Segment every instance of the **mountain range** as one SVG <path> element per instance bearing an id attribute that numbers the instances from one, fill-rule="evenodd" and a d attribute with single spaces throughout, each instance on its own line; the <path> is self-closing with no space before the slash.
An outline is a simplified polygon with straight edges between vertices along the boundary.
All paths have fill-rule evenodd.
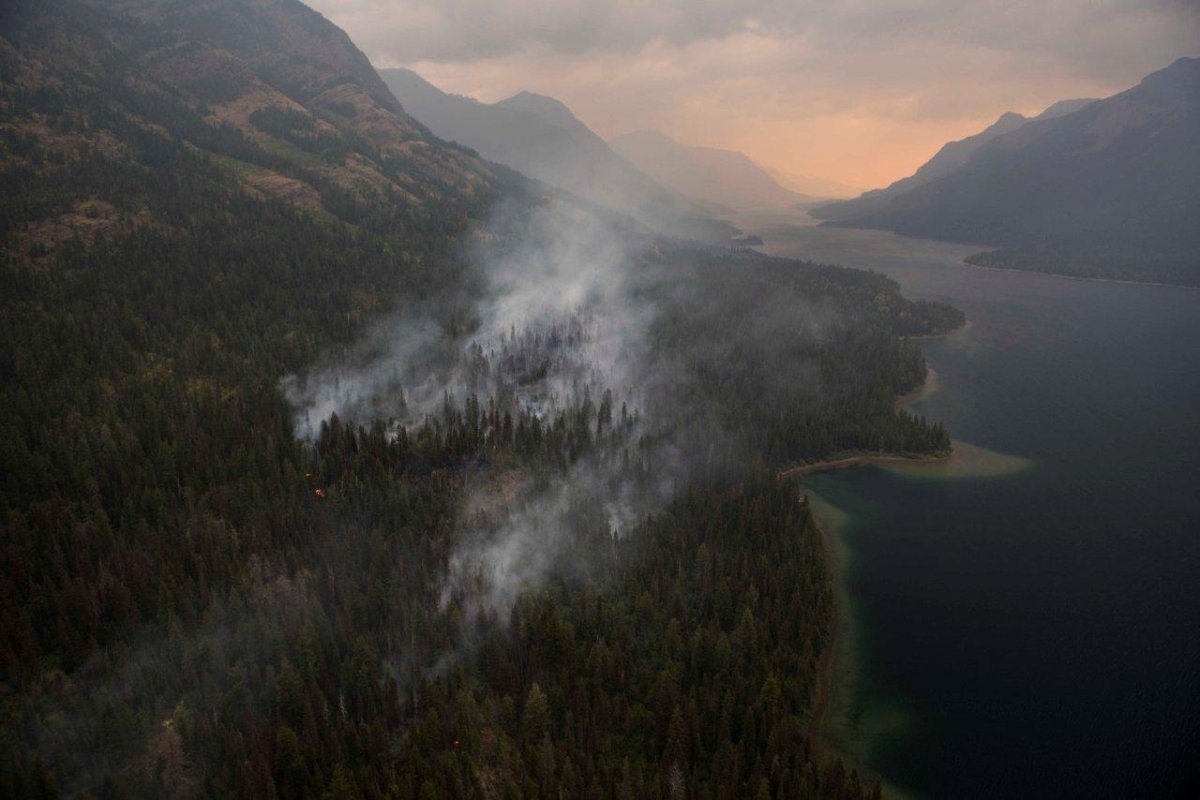
<path id="1" fill-rule="evenodd" d="M 1076 275 L 1196 285 L 1200 283 L 1200 135 L 1200 59 L 1184 58 L 1146 77 L 1137 86 L 1106 99 L 1059 102 L 1032 120 L 1008 113 L 980 134 L 947 145 L 914 175 L 856 199 L 817 207 L 809 213 L 836 225 L 890 230 L 906 235 L 990 246 L 994 249 L 970 258 L 973 263 Z"/>
<path id="2" fill-rule="evenodd" d="M 381 78 L 409 114 L 422 121 L 436 136 L 468 146 L 485 158 L 511 167 L 519 172 L 615 210 L 631 214 L 666 233 L 725 243 L 738 231 L 713 219 L 730 212 L 720 204 L 699 203 L 681 193 L 670 191 L 616 153 L 558 100 L 526 91 L 496 103 L 484 103 L 471 98 L 443 92 L 410 69 L 381 69 Z"/>
<path id="3" fill-rule="evenodd" d="M 410 69 L 381 69 L 381 77 L 406 110 L 438 136 L 465 145 L 490 160 L 613 209 L 632 214 L 666 231 L 712 240 L 697 222 L 704 218 L 723 218 L 747 207 L 813 204 L 820 198 L 847 196 L 855 191 L 843 185 L 772 173 L 739 151 L 683 145 L 657 132 L 643 131 L 619 136 L 606 143 L 558 99 L 526 91 L 491 104 L 443 91 Z M 795 186 L 812 186 L 812 194 L 795 190 Z"/>

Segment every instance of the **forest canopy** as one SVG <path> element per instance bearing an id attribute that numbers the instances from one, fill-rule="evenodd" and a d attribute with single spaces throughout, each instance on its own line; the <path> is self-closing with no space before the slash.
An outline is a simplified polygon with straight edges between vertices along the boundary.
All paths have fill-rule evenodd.
<path id="1" fill-rule="evenodd" d="M 924 362 L 909 336 L 945 332 L 963 321 L 953 308 L 903 299 L 895 282 L 875 274 L 675 241 L 559 197 L 435 140 L 395 147 L 359 128 L 370 91 L 349 100 L 279 103 L 234 125 L 214 113 L 238 86 L 199 81 L 180 93 L 153 72 L 133 81 L 130 54 L 169 29 L 121 25 L 92 4 L 57 2 L 79 18 L 32 15 L 3 40 L 0 104 L 0 465 L 0 793 L 14 797 L 204 797 L 863 797 L 868 789 L 838 761 L 818 758 L 808 734 L 819 657 L 829 638 L 832 591 L 820 537 L 795 487 L 775 479 L 780 469 L 850 451 L 931 454 L 950 447 L 944 429 L 892 406 L 894 397 L 924 380 Z M 528 223 L 565 204 L 619 241 L 620 291 L 595 306 L 590 292 L 554 321 L 535 315 L 494 330 L 492 265 L 523 251 Z M 428 335 L 419 358 L 400 359 L 378 332 L 420 318 Z M 305 424 L 304 377 L 332 382 L 336 407 Z M 125 49 L 86 40 L 105 68 L 59 49 L 91 24 Z M 346 405 L 339 369 L 386 376 Z M 635 360 L 596 361 L 599 345 L 615 340 Z M 445 375 L 426 402 L 410 376 Z M 536 286 L 541 273 L 516 271 L 517 287 Z M 653 312 L 637 319 L 611 316 L 634 307 Z"/>

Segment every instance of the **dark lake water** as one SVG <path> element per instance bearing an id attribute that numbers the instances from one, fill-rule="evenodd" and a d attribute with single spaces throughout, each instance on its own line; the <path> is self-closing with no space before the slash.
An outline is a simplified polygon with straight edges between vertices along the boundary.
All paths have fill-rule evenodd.
<path id="1" fill-rule="evenodd" d="M 972 248 L 876 234 L 757 222 L 768 252 L 882 271 L 896 279 L 910 297 L 944 300 L 966 311 L 971 326 L 951 338 L 922 343 L 941 387 L 911 408 L 946 425 L 957 440 L 1028 459 L 1026 467 L 991 477 L 949 477 L 871 468 L 813 477 L 809 487 L 849 516 L 839 533 L 846 556 L 843 581 L 854 646 L 840 669 L 855 673 L 835 706 L 843 718 L 840 746 L 898 790 L 930 797 L 1200 797 L 1200 291 L 1077 280 L 976 268 L 958 263 Z"/>

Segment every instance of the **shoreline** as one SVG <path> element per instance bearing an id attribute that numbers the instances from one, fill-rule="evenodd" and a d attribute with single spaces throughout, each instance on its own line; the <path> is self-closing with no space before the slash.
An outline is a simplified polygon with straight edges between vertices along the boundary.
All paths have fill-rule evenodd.
<path id="1" fill-rule="evenodd" d="M 833 459 L 794 466 L 781 471 L 776 476 L 781 479 L 796 478 L 819 473 L 869 465 L 899 463 L 918 464 L 934 464 L 948 461 L 955 453 L 953 442 L 950 450 L 944 453 L 912 454 L 884 452 L 866 453 L 857 453 Z M 925 379 L 922 384 L 895 398 L 892 405 L 896 409 L 902 409 L 930 395 L 939 389 L 940 385 L 936 371 L 927 366 Z M 941 336 L 947 336 L 964 329 L 965 325 Z"/>
<path id="2" fill-rule="evenodd" d="M 811 521 L 821 540 L 828 568 L 828 576 L 833 594 L 828 641 L 819 659 L 813 701 L 806 729 L 806 735 L 818 757 L 835 755 L 820 730 L 828 717 L 828 709 L 832 687 L 834 653 L 842 622 L 842 607 L 840 585 L 840 569 L 831 531 L 826 530 L 826 525 L 813 510 L 807 494 L 801 494 L 801 501 L 808 509 Z"/>
<path id="3" fill-rule="evenodd" d="M 873 777 L 882 782 L 881 776 L 872 776 L 866 766 L 837 748 L 825 730 L 830 721 L 835 679 L 835 661 L 839 647 L 848 634 L 842 631 L 843 624 L 847 622 L 846 607 L 848 602 L 843 581 L 845 565 L 838 554 L 838 542 L 830 520 L 822 520 L 814 507 L 809 493 L 802 485 L 800 500 L 808 510 L 813 525 L 821 539 L 833 594 L 828 639 L 819 659 L 810 716 L 805 731 L 814 753 L 819 758 L 839 758 L 851 768 L 862 772 L 865 778 Z M 870 465 L 903 463 L 923 465 L 945 463 L 956 454 L 953 442 L 948 453 L 940 454 L 908 455 L 891 453 L 859 454 L 790 468 L 779 473 L 779 479 L 800 478 L 819 473 Z M 936 371 L 927 365 L 925 379 L 920 385 L 895 398 L 892 405 L 896 410 L 902 409 L 934 393 L 940 386 Z M 969 320 L 954 330 L 919 338 L 940 338 L 955 335 L 970 326 Z M 886 796 L 899 795 L 893 787 L 884 786 Z"/>
<path id="4" fill-rule="evenodd" d="M 809 719 L 804 729 L 814 755 L 821 759 L 839 758 L 849 769 L 857 770 L 866 783 L 879 779 L 884 797 L 893 800 L 909 800 L 920 795 L 887 782 L 882 775 L 873 772 L 856 748 L 857 737 L 850 716 L 852 709 L 858 644 L 853 606 L 845 577 L 854 553 L 842 538 L 846 514 L 804 483 L 804 478 L 816 474 L 864 466 L 876 466 L 910 475 L 942 480 L 964 477 L 998 476 L 1025 470 L 1032 463 L 1027 459 L 995 452 L 964 442 L 952 439 L 950 452 L 941 454 L 859 453 L 790 468 L 777 474 L 780 479 L 799 479 L 800 502 L 805 504 L 822 542 L 834 594 L 829 623 L 829 636 L 819 660 Z M 895 406 L 902 409 L 939 389 L 937 373 L 928 368 L 926 378 L 922 385 L 896 398 Z"/>
<path id="5" fill-rule="evenodd" d="M 777 474 L 780 479 L 803 477 L 815 474 L 863 466 L 900 463 L 922 465 L 944 463 L 953 457 L 954 449 L 952 445 L 950 452 L 924 455 L 910 455 L 890 453 L 861 454 L 792 467 Z"/>
<path id="6" fill-rule="evenodd" d="M 919 401 L 932 394 L 940 388 L 939 377 L 935 370 L 927 365 L 925 379 L 920 385 L 895 398 L 892 405 L 896 409 L 900 409 Z M 955 331 L 966 329 L 964 325 Z"/>
<path id="7" fill-rule="evenodd" d="M 971 327 L 972 323 L 968 318 L 961 324 L 949 330 L 936 333 L 905 335 L 897 336 L 901 340 L 906 340 L 919 341 L 924 340 L 948 338 L 966 330 Z"/>
<path id="8" fill-rule="evenodd" d="M 847 710 L 836 711 L 855 690 L 854 685 L 859 679 L 856 670 L 854 613 L 848 601 L 848 589 L 845 584 L 845 573 L 853 556 L 840 531 L 847 522 L 843 512 L 816 492 L 802 487 L 799 501 L 808 509 L 811 522 L 821 540 L 829 570 L 828 577 L 833 593 L 833 600 L 828 639 L 819 660 L 809 717 L 805 725 L 805 734 L 815 760 L 823 762 L 838 758 L 848 770 L 856 772 L 866 791 L 877 781 L 884 800 L 920 800 L 920 796 L 891 783 L 868 766 L 863 755 L 854 750 L 852 727 Z"/>
<path id="9" fill-rule="evenodd" d="M 980 269 L 1010 272 L 1087 282 L 1120 284 L 1138 286 L 1147 286 L 1195 291 L 1200 291 L 1200 286 L 1149 281 L 1091 276 L 1083 276 L 1014 267 L 1006 267 L 978 264 L 969 261 L 964 258 L 960 263 L 967 266 Z"/>
<path id="10" fill-rule="evenodd" d="M 995 246 L 981 245 L 950 240 L 908 235 L 890 229 L 847 226 L 834 224 L 829 220 L 820 220 L 812 227 L 827 227 L 845 230 L 874 231 L 888 233 L 894 236 L 920 241 L 968 247 L 978 247 L 983 248 L 977 253 L 973 253 L 963 257 L 959 263 L 967 266 L 1011 272 L 1042 275 L 1073 280 L 1162 287 L 1200 291 L 1200 286 L 1128 279 L 1082 276 L 1013 267 L 1005 267 L 976 264 L 966 260 L 974 256 L 1003 249 Z"/>
<path id="11" fill-rule="evenodd" d="M 1083 276 L 1014 267 L 992 266 L 972 263 L 966 259 L 980 254 L 994 251 L 1003 248 L 992 246 L 904 234 L 885 228 L 858 227 L 834 224 L 829 220 L 819 220 L 810 216 L 806 210 L 796 208 L 808 222 L 792 220 L 777 223 L 783 227 L 810 228 L 824 228 L 841 230 L 882 233 L 903 239 L 909 239 L 914 241 L 974 248 L 979 248 L 977 252 L 965 255 L 957 263 L 961 265 L 982 269 L 1038 275 L 1078 281 L 1160 287 L 1193 291 L 1200 291 L 1200 285 L 1193 285 L 1163 282 L 1093 276 Z M 798 255 L 776 257 L 799 258 Z M 750 222 L 746 221 L 747 227 L 751 227 Z M 765 242 L 761 247 L 769 247 Z"/>

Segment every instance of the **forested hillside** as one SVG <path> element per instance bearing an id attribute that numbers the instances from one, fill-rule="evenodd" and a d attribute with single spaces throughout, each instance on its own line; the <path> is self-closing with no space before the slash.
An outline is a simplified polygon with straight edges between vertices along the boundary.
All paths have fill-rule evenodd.
<path id="1" fill-rule="evenodd" d="M 892 397 L 923 380 L 920 351 L 902 336 L 954 328 L 962 316 L 943 306 L 909 303 L 884 276 L 699 247 L 654 236 L 621 219 L 603 229 L 628 232 L 629 298 L 652 309 L 639 350 L 650 376 L 636 405 L 613 376 L 571 369 L 591 348 L 586 323 L 549 327 L 538 320 L 498 341 L 483 339 L 487 267 L 463 242 L 501 248 L 518 234 L 487 222 L 500 198 L 522 219 L 559 204 L 516 175 L 438 141 L 405 115 L 342 33 L 289 0 L 109 3 L 56 0 L 6 8 L 2 34 L 0 340 L 0 795 L 15 797 L 797 797 L 863 797 L 864 785 L 841 764 L 817 759 L 806 734 L 819 655 L 829 638 L 831 588 L 816 531 L 794 488 L 775 482 L 777 468 L 850 449 L 926 453 L 949 447 L 945 430 L 891 407 Z M 416 307 L 431 328 L 430 368 L 467 376 L 433 408 L 390 416 L 324 416 L 304 439 L 286 378 L 342 361 L 380 320 L 403 320 Z M 506 583 L 472 555 L 508 543 L 515 529 L 546 553 L 535 577 Z"/>

